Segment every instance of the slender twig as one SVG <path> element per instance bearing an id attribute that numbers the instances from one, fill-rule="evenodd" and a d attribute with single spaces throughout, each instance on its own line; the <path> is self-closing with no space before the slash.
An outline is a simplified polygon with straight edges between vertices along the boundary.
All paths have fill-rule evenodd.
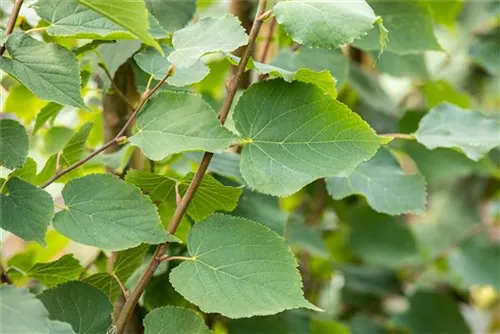
<path id="1" fill-rule="evenodd" d="M 101 60 L 98 64 L 98 65 L 104 72 L 111 84 L 115 93 L 128 105 L 130 109 L 134 110 L 136 108 L 119 88 L 116 84 L 112 76 L 104 62 Z M 95 50 L 99 57 L 101 57 L 100 56 L 97 50 Z"/>
<path id="2" fill-rule="evenodd" d="M 389 137 L 396 139 L 414 140 L 415 139 L 414 135 L 409 134 L 393 133 L 390 133 L 386 134 L 381 134 L 378 136 Z"/>
<path id="3" fill-rule="evenodd" d="M 258 61 L 261 63 L 265 63 L 267 58 L 268 53 L 272 42 L 275 28 L 276 24 L 276 20 L 274 17 L 271 21 L 269 26 L 267 35 L 264 44 L 262 52 Z"/>
<path id="4" fill-rule="evenodd" d="M 128 297 L 128 293 L 124 285 L 119 278 L 115 273 L 111 272 L 110 275 L 114 277 L 118 284 L 125 299 L 125 301 Z"/>
<path id="5" fill-rule="evenodd" d="M 244 54 L 240 61 L 236 72 L 228 85 L 228 90 L 219 114 L 220 123 L 222 124 L 226 121 L 238 87 L 238 83 L 246 67 L 254 48 L 256 39 L 258 35 L 263 22 L 266 17 L 262 17 L 266 6 L 267 0 L 259 0 L 257 13 L 249 35 L 249 41 Z M 120 314 L 115 324 L 117 330 L 117 334 L 122 334 L 126 324 L 128 321 L 137 302 L 149 283 L 151 278 L 161 262 L 159 260 L 165 253 L 167 249 L 167 244 L 165 243 L 158 246 L 148 266 L 143 274 L 140 278 L 135 288 L 131 293 Z M 197 171 L 186 192 L 181 202 L 177 207 L 168 225 L 168 233 L 174 234 L 192 199 L 197 190 L 210 163 L 213 153 L 205 152 Z"/>
<path id="6" fill-rule="evenodd" d="M 7 36 L 11 34 L 15 26 L 16 21 L 18 17 L 23 1 L 24 0 L 15 0 L 14 5 L 7 24 L 4 34 L 4 36 Z M 5 51 L 5 45 L 1 45 L 3 46 L 0 46 L 0 56 L 2 56 Z"/>
<path id="7" fill-rule="evenodd" d="M 46 187 L 62 176 L 75 169 L 115 144 L 125 143 L 126 139 L 127 138 L 123 135 L 134 120 L 146 102 L 161 86 L 175 71 L 175 66 L 171 65 L 167 73 L 163 78 L 154 88 L 147 92 L 142 96 L 140 101 L 138 105 L 134 111 L 125 124 L 115 137 L 105 144 L 92 152 L 88 155 L 72 165 L 58 172 L 47 181 L 41 186 L 42 189 Z"/>

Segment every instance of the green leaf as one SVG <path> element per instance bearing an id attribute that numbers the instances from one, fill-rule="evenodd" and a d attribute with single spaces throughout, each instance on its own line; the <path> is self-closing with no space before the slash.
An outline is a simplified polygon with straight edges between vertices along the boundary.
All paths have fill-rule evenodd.
<path id="1" fill-rule="evenodd" d="M 65 105 L 69 105 L 80 108 L 87 109 L 80 93 L 80 75 L 78 63 L 72 52 L 57 44 L 46 44 L 34 39 L 28 35 L 20 32 L 13 32 L 5 46 L 8 51 L 11 58 L 0 57 L 0 68 L 14 77 L 21 82 L 36 95 L 45 100 L 52 101 Z M 50 67 L 50 71 L 46 70 Z"/>
<path id="2" fill-rule="evenodd" d="M 48 35 L 90 39 L 99 39 L 112 40 L 125 38 L 128 39 L 134 37 L 122 27 L 109 19 L 80 4 L 75 0 L 56 1 L 50 0 L 39 0 L 32 6 L 39 16 L 50 24 L 46 30 Z"/>
<path id="3" fill-rule="evenodd" d="M 141 69 L 147 73 L 153 75 L 155 79 L 160 80 L 165 76 L 171 64 L 167 58 L 172 52 L 175 49 L 163 44 L 161 46 L 165 55 L 163 56 L 155 49 L 151 47 L 144 49 L 134 56 L 134 60 Z M 176 69 L 175 74 L 167 79 L 166 83 L 173 86 L 180 87 L 190 85 L 199 82 L 208 75 L 210 71 L 209 67 L 199 60 L 190 67 Z"/>
<path id="4" fill-rule="evenodd" d="M 49 334 L 76 334 L 73 330 L 70 324 L 65 322 L 61 322 L 56 320 L 52 320 L 51 322 L 50 320 L 50 327 Z"/>
<path id="5" fill-rule="evenodd" d="M 398 215 L 406 213 L 423 213 L 425 209 L 426 197 L 426 185 L 424 177 L 418 173 L 409 175 L 405 174 L 396 158 L 392 155 L 390 151 L 383 149 L 379 149 L 375 156 L 366 162 L 359 165 L 350 175 L 341 177 L 331 177 L 326 180 L 328 192 L 335 199 L 341 199 L 350 195 L 359 194 L 365 196 L 368 202 L 376 211 L 393 215 Z"/>
<path id="6" fill-rule="evenodd" d="M 54 126 L 49 128 L 45 135 L 44 142 L 44 151 L 48 154 L 52 155 L 57 153 L 62 150 L 74 133 L 72 129 L 62 126 Z"/>
<path id="7" fill-rule="evenodd" d="M 298 81 L 315 84 L 323 90 L 327 94 L 333 98 L 336 98 L 337 94 L 336 85 L 336 81 L 328 70 L 324 70 L 320 72 L 317 72 L 308 68 L 300 68 L 295 71 L 290 71 L 274 66 L 250 60 L 247 68 L 256 70 L 259 74 L 268 74 L 274 77 L 282 78 L 287 82 Z M 240 62 L 240 58 L 229 54 L 228 57 L 233 64 L 236 65 Z"/>
<path id="8" fill-rule="evenodd" d="M 106 44 L 100 45 L 97 49 L 98 54 L 99 52 L 100 57 L 97 61 L 102 61 L 110 73 L 113 78 L 118 69 L 131 57 L 140 49 L 141 45 L 140 41 L 132 40 L 121 40 L 111 44 Z M 109 80 L 102 70 L 103 69 L 99 69 L 102 78 L 107 81 L 107 86 L 109 86 L 108 80 Z"/>
<path id="9" fill-rule="evenodd" d="M 344 105 L 324 94 L 322 90 L 312 85 L 295 82 L 290 84 L 279 80 L 272 80 L 253 85 L 241 96 L 235 109 L 234 117 L 236 128 L 249 144 L 243 148 L 241 166 L 241 172 L 249 186 L 260 192 L 281 196 L 291 195 L 316 179 L 327 176 L 348 174 L 361 162 L 370 158 L 384 141 L 357 115 L 352 112 Z"/>
<path id="10" fill-rule="evenodd" d="M 143 259 L 149 248 L 149 245 L 143 244 L 133 248 L 119 252 L 117 256 L 114 264 L 113 273 L 119 278 L 121 282 L 126 282 L 128 279 L 141 264 Z"/>
<path id="11" fill-rule="evenodd" d="M 5 35 L 5 30 L 2 28 L 0 28 L 0 45 L 2 45 L 7 41 L 8 37 L 8 36 Z"/>
<path id="12" fill-rule="evenodd" d="M 21 334 L 29 333 L 38 334 L 48 334 L 50 325 L 49 323 L 47 311 L 42 303 L 26 289 L 22 288 L 17 288 L 11 285 L 3 284 L 0 287 L 0 311 L 2 323 L 0 328 L 2 333 Z"/>
<path id="13" fill-rule="evenodd" d="M 337 89 L 341 86 L 347 78 L 349 69 L 349 60 L 344 56 L 340 50 L 329 50 L 315 49 L 304 47 L 302 47 L 295 52 L 289 49 L 284 49 L 280 50 L 275 58 L 271 61 L 271 65 L 290 71 L 296 71 L 302 68 L 309 68 L 316 71 L 328 70 L 335 78 L 337 83 Z"/>
<path id="14" fill-rule="evenodd" d="M 110 0 L 79 0 L 77 1 L 126 29 L 135 36 L 140 39 L 145 43 L 161 50 L 159 45 L 149 33 L 149 15 L 145 5 L 144 1 L 132 1 Z"/>
<path id="15" fill-rule="evenodd" d="M 44 239 L 47 228 L 50 223 L 54 213 L 54 205 L 51 196 L 46 192 L 35 186 L 16 177 L 12 177 L 4 185 L 8 192 L 7 195 L 0 194 L 0 227 L 14 234 L 27 241 L 33 240 L 42 245 L 46 245 Z"/>
<path id="16" fill-rule="evenodd" d="M 496 27 L 487 33 L 482 35 L 476 36 L 469 46 L 469 56 L 476 62 L 488 71 L 492 75 L 497 75 L 500 71 L 500 60 L 498 56 L 498 49 L 500 45 L 500 27 Z"/>
<path id="17" fill-rule="evenodd" d="M 408 77 L 418 79 L 427 79 L 429 75 L 427 69 L 424 54 L 417 54 L 399 55 L 385 51 L 378 59 L 377 66 L 380 71 L 398 77 Z M 375 53 L 373 57 L 377 57 Z"/>
<path id="18" fill-rule="evenodd" d="M 122 293 L 119 284 L 116 279 L 116 278 L 111 275 L 107 273 L 97 273 L 85 278 L 83 282 L 87 283 L 93 286 L 103 292 L 108 298 L 113 303 L 120 295 Z"/>
<path id="19" fill-rule="evenodd" d="M 203 18 L 194 24 L 175 32 L 173 36 L 172 43 L 175 50 L 169 55 L 168 60 L 180 68 L 189 67 L 196 63 L 200 57 L 208 53 L 218 52 L 216 51 L 228 52 L 232 51 L 248 43 L 248 38 L 239 20 L 235 17 L 228 15 L 220 18 L 211 18 L 209 17 Z"/>
<path id="20" fill-rule="evenodd" d="M 148 195 L 153 201 L 167 201 L 172 198 L 176 199 L 175 198 L 175 191 L 176 181 L 170 178 L 161 175 L 157 175 L 146 171 L 132 169 L 127 172 L 125 177 L 125 181 L 133 184 L 145 191 Z"/>
<path id="21" fill-rule="evenodd" d="M 324 258 L 329 258 L 329 252 L 322 238 L 321 231 L 316 228 L 306 225 L 304 219 L 299 216 L 292 216 L 286 227 L 286 239 L 292 246 L 304 250 L 312 255 Z"/>
<path id="22" fill-rule="evenodd" d="M 104 293 L 90 285 L 80 281 L 71 281 L 58 286 L 54 288 L 43 291 L 38 297 L 43 303 L 49 312 L 51 319 L 69 323 L 77 334 L 100 334 L 105 333 L 111 325 L 111 319 L 112 305 Z"/>
<path id="23" fill-rule="evenodd" d="M 389 36 L 386 50 L 396 54 L 409 54 L 420 53 L 428 50 L 443 51 L 434 34 L 432 18 L 429 8 L 424 4 L 417 1 L 372 1 L 370 4 L 377 15 L 382 17 L 385 27 L 389 32 Z M 367 35 L 353 44 L 363 49 L 370 50 L 380 50 L 380 45 L 378 32 L 372 29 Z"/>
<path id="24" fill-rule="evenodd" d="M 259 193 L 246 188 L 244 188 L 238 202 L 238 206 L 236 208 L 231 214 L 232 215 L 249 219 L 264 225 L 281 236 L 284 232 L 286 223 L 286 215 L 280 207 L 279 198 Z"/>
<path id="25" fill-rule="evenodd" d="M 324 334 L 328 333 L 343 334 L 352 334 L 348 327 L 338 322 L 328 320 L 316 319 L 311 320 L 311 334 Z"/>
<path id="26" fill-rule="evenodd" d="M 457 304 L 448 296 L 428 291 L 419 290 L 409 298 L 410 306 L 409 310 L 398 320 L 409 328 L 412 333 L 418 334 L 439 333 L 454 333 L 459 334 L 471 332 L 464 319 Z"/>
<path id="27" fill-rule="evenodd" d="M 432 14 L 433 18 L 435 22 L 443 25 L 449 28 L 454 28 L 457 20 L 458 15 L 460 14 L 464 6 L 464 0 L 449 0 L 445 2 L 437 1 L 426 1 L 424 2 L 429 8 Z"/>
<path id="28" fill-rule="evenodd" d="M 427 104 L 429 108 L 435 107 L 437 105 L 443 102 L 448 102 L 452 104 L 456 105 L 462 108 L 470 108 L 471 104 L 471 100 L 470 96 L 457 90 L 453 87 L 447 82 L 443 80 L 434 81 L 428 82 L 423 86 L 423 90 L 427 99 Z"/>
<path id="29" fill-rule="evenodd" d="M 41 127 L 48 121 L 51 120 L 52 122 L 59 113 L 62 110 L 63 106 L 59 104 L 51 102 L 42 108 L 42 110 L 37 114 L 32 134 L 36 134 Z"/>
<path id="30" fill-rule="evenodd" d="M 356 39 L 366 34 L 371 29 L 377 18 L 372 9 L 365 1 L 350 3 L 339 2 L 331 0 L 320 2 L 313 2 L 305 0 L 296 0 L 292 1 L 283 1 L 274 6 L 273 11 L 279 24 L 283 26 L 285 30 L 297 43 L 316 48 L 336 48 L 344 44 L 352 43 Z"/>
<path id="31" fill-rule="evenodd" d="M 467 287 L 475 284 L 482 285 L 492 285 L 498 292 L 500 289 L 500 273 L 497 265 L 500 261 L 500 246 L 490 239 L 489 236 L 483 233 L 472 238 L 464 242 L 462 246 L 452 251 L 449 257 L 449 262 L 451 270 L 463 278 Z"/>
<path id="32" fill-rule="evenodd" d="M 232 144 L 238 138 L 228 130 L 222 127 L 214 110 L 198 95 L 187 93 L 164 91 L 150 99 L 139 114 L 136 121 L 137 131 L 130 139 L 131 144 L 140 148 L 149 159 L 160 160 L 171 154 L 194 150 L 201 150 L 220 153 Z"/>
<path id="33" fill-rule="evenodd" d="M 27 275 L 36 279 L 46 286 L 54 286 L 78 278 L 83 269 L 78 260 L 74 258 L 72 254 L 67 254 L 56 261 L 45 263 L 36 263 L 29 271 Z"/>
<path id="34" fill-rule="evenodd" d="M 160 220 L 156 209 L 148 197 L 141 194 L 138 188 L 108 174 L 94 174 L 71 180 L 63 189 L 62 194 L 66 205 L 65 209 L 57 213 L 54 218 L 53 224 L 56 230 L 74 241 L 108 250 L 121 250 L 137 246 L 141 243 L 157 244 L 165 241 L 167 233 L 161 226 Z"/>
<path id="35" fill-rule="evenodd" d="M 8 178 L 17 177 L 30 183 L 34 183 L 36 181 L 37 165 L 36 163 L 32 158 L 28 157 L 26 161 L 22 167 L 13 171 L 11 174 L 9 174 Z"/>
<path id="36" fill-rule="evenodd" d="M 451 104 L 443 103 L 430 110 L 428 114 L 423 117 L 419 124 L 419 128 L 415 134 L 416 140 L 431 150 L 439 147 L 450 148 L 460 148 L 468 158 L 476 161 L 493 148 L 500 146 L 500 139 L 498 135 L 500 132 L 500 121 L 486 117 L 479 112 L 469 110 L 465 110 Z"/>
<path id="37" fill-rule="evenodd" d="M 374 212 L 367 207 L 362 207 L 351 212 L 347 220 L 350 228 L 350 234 L 348 240 L 348 246 L 354 253 L 362 258 L 368 263 L 380 266 L 393 268 L 414 263 L 418 260 L 417 244 L 414 236 L 410 229 L 402 222 L 397 221 L 395 217 Z"/>
<path id="38" fill-rule="evenodd" d="M 191 227 L 188 239 L 188 250 L 192 259 L 184 262 L 171 271 L 170 280 L 175 289 L 188 300 L 200 307 L 203 312 L 211 313 L 215 312 L 231 318 L 237 318 L 273 314 L 292 308 L 307 308 L 319 310 L 303 298 L 301 288 L 302 284 L 294 255 L 280 237 L 262 225 L 245 219 L 217 214 Z"/>
<path id="39" fill-rule="evenodd" d="M 212 333 L 206 325 L 201 317 L 195 312 L 191 310 L 176 306 L 167 306 L 165 307 L 157 308 L 147 314 L 144 320 L 145 334 L 208 334 Z"/>
<path id="40" fill-rule="evenodd" d="M 210 175 L 205 175 L 190 205 L 187 210 L 187 212 L 196 222 L 203 220 L 216 211 L 225 211 L 229 212 L 235 209 L 242 191 L 242 187 L 234 187 L 226 186 L 222 184 Z M 179 183 L 179 190 L 183 196 L 184 195 L 193 179 L 195 174 L 191 172 L 184 177 Z"/>
<path id="41" fill-rule="evenodd" d="M 80 160 L 84 156 L 86 155 L 85 145 L 93 125 L 92 123 L 86 123 L 70 138 L 64 147 L 62 151 L 61 158 L 61 164 L 64 166 L 69 166 Z"/>
<path id="42" fill-rule="evenodd" d="M 3 112 L 10 113 L 16 115 L 19 119 L 23 120 L 26 125 L 30 124 L 40 111 L 48 102 L 42 100 L 35 95 L 27 88 L 21 83 L 17 83 L 9 88 L 8 94 L 6 98 L 2 97 L 4 99 L 3 108 Z"/>
<path id="43" fill-rule="evenodd" d="M 169 1 L 145 0 L 148 11 L 156 18 L 163 29 L 168 32 L 172 32 L 182 28 L 192 20 L 196 10 L 196 0 Z"/>
<path id="44" fill-rule="evenodd" d="M 25 162 L 28 154 L 29 142 L 28 136 L 23 125 L 14 120 L 6 119 L 0 119 L 0 165 L 4 166 L 10 169 L 13 169 L 22 166 Z"/>

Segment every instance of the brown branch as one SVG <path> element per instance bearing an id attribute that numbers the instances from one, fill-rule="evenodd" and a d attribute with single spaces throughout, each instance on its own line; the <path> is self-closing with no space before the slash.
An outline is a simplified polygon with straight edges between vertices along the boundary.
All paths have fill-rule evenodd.
<path id="1" fill-rule="evenodd" d="M 161 86 L 175 71 L 175 66 L 171 65 L 167 73 L 157 85 L 152 89 L 144 93 L 138 105 L 121 130 L 117 133 L 115 137 L 105 144 L 92 152 L 88 155 L 72 165 L 58 172 L 53 176 L 46 182 L 41 186 L 42 189 L 46 187 L 62 176 L 82 165 L 91 159 L 116 143 L 117 145 L 122 143 L 127 139 L 123 135 L 127 129 L 134 120 L 146 102 Z"/>
<path id="2" fill-rule="evenodd" d="M 228 90 L 219 114 L 219 119 L 222 125 L 225 123 L 238 88 L 239 81 L 245 71 L 246 66 L 254 49 L 256 39 L 258 35 L 263 22 L 266 17 L 262 17 L 266 6 L 267 0 L 259 0 L 257 13 L 249 35 L 249 41 L 244 54 L 240 61 L 236 72 L 228 85 Z M 122 311 L 115 324 L 117 330 L 117 334 L 122 334 L 126 324 L 137 302 L 149 283 L 151 278 L 161 262 L 160 260 L 167 250 L 167 243 L 158 246 L 148 266 L 135 287 L 124 306 Z M 184 196 L 175 211 L 168 225 L 168 233 L 174 234 L 192 199 L 200 184 L 214 154 L 206 151 L 197 171 Z"/>
<path id="3" fill-rule="evenodd" d="M 265 63 L 267 58 L 267 57 L 273 37 L 276 24 L 276 19 L 272 18 L 271 22 L 268 29 L 268 33 L 265 40 L 262 52 L 258 61 L 261 63 Z"/>
<path id="4" fill-rule="evenodd" d="M 23 3 L 23 0 L 15 0 L 14 5 L 7 24 L 4 34 L 4 36 L 7 36 L 11 34 L 15 26 L 21 7 Z M 5 45 L 0 46 L 0 56 L 2 56 L 5 51 Z"/>
<path id="5" fill-rule="evenodd" d="M 136 108 L 119 88 L 113 78 L 111 74 L 104 63 L 99 61 L 98 65 L 104 72 L 108 79 L 110 81 L 115 93 L 128 105 L 130 109 L 134 110 Z"/>

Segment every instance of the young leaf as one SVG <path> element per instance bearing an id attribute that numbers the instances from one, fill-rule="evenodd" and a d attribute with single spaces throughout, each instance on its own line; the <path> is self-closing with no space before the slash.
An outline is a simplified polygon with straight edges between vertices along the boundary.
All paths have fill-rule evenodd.
<path id="1" fill-rule="evenodd" d="M 281 196 L 290 195 L 316 179 L 327 176 L 348 174 L 361 162 L 370 158 L 384 141 L 357 115 L 350 111 L 346 106 L 324 94 L 322 90 L 312 85 L 297 82 L 287 83 L 280 80 L 272 80 L 253 85 L 241 96 L 235 109 L 234 117 L 236 128 L 248 142 L 242 151 L 241 172 L 249 186 L 261 192 Z"/>
<path id="2" fill-rule="evenodd" d="M 145 5 L 144 1 L 136 1 L 130 0 L 126 1 L 116 0 L 78 0 L 78 2 L 109 19 L 115 23 L 123 27 L 145 43 L 161 50 L 159 45 L 149 33 L 149 15 Z"/>
<path id="3" fill-rule="evenodd" d="M 32 158 L 28 157 L 22 167 L 15 170 L 11 173 L 9 174 L 8 178 L 17 177 L 30 183 L 35 183 L 36 181 L 37 165 L 35 161 Z"/>
<path id="4" fill-rule="evenodd" d="M 94 174 L 71 180 L 63 189 L 62 194 L 66 205 L 65 209 L 57 213 L 54 218 L 53 224 L 56 230 L 74 241 L 108 250 L 122 250 L 137 246 L 141 243 L 147 243 L 156 244 L 165 241 L 167 233 L 161 226 L 157 210 L 148 197 L 141 194 L 138 188 L 108 174 Z"/>
<path id="5" fill-rule="evenodd" d="M 165 76 L 171 64 L 167 58 L 172 52 L 173 48 L 162 44 L 161 46 L 165 55 L 164 57 L 155 49 L 151 47 L 146 48 L 134 56 L 134 60 L 141 69 L 147 73 L 153 75 L 155 79 L 160 80 Z M 199 60 L 190 67 L 176 69 L 175 74 L 167 79 L 166 83 L 173 86 L 180 87 L 190 85 L 199 82 L 208 75 L 210 71 L 209 67 Z"/>
<path id="6" fill-rule="evenodd" d="M 328 192 L 335 199 L 340 199 L 355 194 L 360 194 L 365 196 L 370 206 L 377 211 L 393 215 L 398 215 L 406 213 L 423 213 L 425 209 L 426 195 L 426 186 L 424 177 L 419 174 L 408 175 L 404 173 L 395 157 L 387 150 L 383 149 L 379 149 L 375 156 L 369 160 L 359 165 L 350 175 L 346 176 L 331 177 L 326 180 Z"/>
<path id="7" fill-rule="evenodd" d="M 111 319 L 112 305 L 104 293 L 90 285 L 80 281 L 71 281 L 44 291 L 37 297 L 42 301 L 49 313 L 51 319 L 69 323 L 77 334 L 98 334 L 105 333 L 111 325 Z"/>
<path id="8" fill-rule="evenodd" d="M 216 211 L 225 211 L 229 212 L 235 209 L 242 191 L 242 187 L 234 187 L 226 186 L 222 184 L 210 175 L 205 175 L 190 205 L 187 210 L 187 213 L 192 217 L 194 221 L 201 221 Z M 194 173 L 188 173 L 179 183 L 179 189 L 182 194 L 186 192 L 195 175 Z"/>
<path id="9" fill-rule="evenodd" d="M 121 282 L 126 282 L 128 279 L 134 272 L 142 263 L 143 259 L 149 248 L 149 245 L 143 244 L 133 248 L 119 252 L 117 256 L 114 264 L 113 273 L 119 278 Z"/>
<path id="10" fill-rule="evenodd" d="M 54 286 L 78 278 L 83 269 L 78 260 L 74 258 L 70 253 L 53 262 L 43 263 L 37 263 L 28 271 L 27 275 L 36 279 L 46 286 Z"/>
<path id="11" fill-rule="evenodd" d="M 107 273 L 97 273 L 85 278 L 83 281 L 84 282 L 89 284 L 103 292 L 108 298 L 112 303 L 119 297 L 122 292 L 118 282 L 115 277 Z"/>
<path id="12" fill-rule="evenodd" d="M 69 166 L 73 164 L 82 158 L 85 154 L 85 145 L 93 125 L 92 123 L 86 123 L 71 137 L 64 147 L 62 151 L 61 158 L 61 163 L 65 166 Z"/>
<path id="13" fill-rule="evenodd" d="M 488 118 L 479 112 L 462 109 L 456 106 L 447 103 L 443 103 L 430 110 L 428 114 L 423 117 L 419 124 L 419 128 L 415 134 L 416 140 L 431 150 L 439 147 L 452 148 L 460 148 L 465 154 L 469 158 L 476 161 L 493 148 L 500 146 L 500 122 L 494 119 Z"/>
<path id="14" fill-rule="evenodd" d="M 175 198 L 175 191 L 176 181 L 165 176 L 159 175 L 154 174 L 146 171 L 132 169 L 127 172 L 125 177 L 125 181 L 133 184 L 145 191 L 148 195 L 153 201 L 167 201 L 171 198 Z"/>
<path id="15" fill-rule="evenodd" d="M 235 17 L 228 15 L 220 18 L 211 18 L 209 17 L 203 18 L 196 23 L 180 30 L 176 31 L 173 36 L 172 43 L 175 50 L 169 55 L 168 60 L 180 68 L 189 67 L 196 63 L 200 57 L 208 53 L 218 52 L 216 51 L 228 52 L 232 51 L 248 43 L 248 38 L 239 20 Z"/>
<path id="16" fill-rule="evenodd" d="M 192 20 L 196 10 L 196 0 L 169 1 L 145 0 L 148 11 L 156 18 L 163 29 L 168 32 L 172 32 L 182 28 Z"/>
<path id="17" fill-rule="evenodd" d="M 127 39 L 134 38 L 126 29 L 107 18 L 80 4 L 75 0 L 56 1 L 50 0 L 38 0 L 33 6 L 37 14 L 44 20 L 50 23 L 46 30 L 49 35 L 79 38 L 112 40 L 124 38 Z"/>
<path id="18" fill-rule="evenodd" d="M 385 26 L 389 33 L 389 38 L 387 43 L 386 50 L 396 54 L 409 54 L 420 53 L 429 50 L 441 51 L 442 49 L 434 35 L 432 17 L 429 9 L 426 4 L 420 3 L 417 1 L 372 1 L 370 4 L 377 15 L 381 16 Z M 378 32 L 372 29 L 367 35 L 353 44 L 367 50 L 379 50 L 380 46 Z M 346 6 L 350 6 L 349 2 Z"/>
<path id="19" fill-rule="evenodd" d="M 202 150 L 212 152 L 222 152 L 239 138 L 221 126 L 213 109 L 203 100 L 201 96 L 188 93 L 166 91 L 160 93 L 148 101 L 137 117 L 137 133 L 130 138 L 131 144 L 140 148 L 148 158 L 155 160 L 160 160 L 171 154 L 193 150 Z"/>
<path id="20" fill-rule="evenodd" d="M 217 214 L 193 226 L 188 237 L 188 249 L 191 259 L 182 263 L 171 271 L 170 280 L 175 289 L 188 300 L 200 307 L 202 311 L 210 313 L 215 312 L 231 318 L 237 318 L 278 313 L 287 309 L 300 308 L 319 309 L 304 299 L 301 289 L 302 285 L 295 258 L 283 240 L 276 234 L 260 224 L 240 218 Z"/>
<path id="21" fill-rule="evenodd" d="M 35 298 L 27 289 L 21 288 L 17 288 L 11 285 L 3 284 L 0 287 L 0 312 L 2 321 L 0 327 L 2 333 L 49 333 L 50 326 L 48 318 L 48 314 L 42 302 Z"/>
<path id="22" fill-rule="evenodd" d="M 210 334 L 212 333 L 206 325 L 201 317 L 194 311 L 184 308 L 176 306 L 167 306 L 165 307 L 157 308 L 147 314 L 144 320 L 145 334 Z"/>
<path id="23" fill-rule="evenodd" d="M 41 127 L 48 121 L 51 120 L 53 121 L 58 114 L 62 110 L 63 106 L 59 104 L 52 102 L 50 103 L 49 103 L 41 109 L 41 111 L 37 114 L 32 134 L 36 134 Z"/>
<path id="24" fill-rule="evenodd" d="M 22 166 L 25 162 L 28 154 L 29 142 L 28 136 L 24 127 L 18 121 L 7 119 L 0 119 L 0 165 L 4 166 L 10 169 L 13 169 Z"/>
<path id="25" fill-rule="evenodd" d="M 336 48 L 344 44 L 352 43 L 356 39 L 366 34 L 377 20 L 377 18 L 371 7 L 365 1 L 349 2 L 345 2 L 330 0 L 318 2 L 314 2 L 306 0 L 295 0 L 291 1 L 282 1 L 275 5 L 273 10 L 279 24 L 283 26 L 285 30 L 297 43 L 316 48 L 325 48 L 329 49 Z"/>
<path id="26" fill-rule="evenodd" d="M 14 77 L 21 82 L 35 94 L 44 100 L 53 101 L 65 105 L 69 105 L 80 108 L 86 108 L 85 104 L 80 93 L 80 73 L 78 63 L 72 52 L 61 46 L 56 44 L 46 44 L 35 39 L 26 34 L 19 32 L 14 32 L 9 38 L 6 47 L 11 58 L 4 57 L 0 58 L 0 68 Z M 50 71 L 46 70 L 50 67 Z"/>
<path id="27" fill-rule="evenodd" d="M 485 69 L 492 75 L 497 75 L 500 70 L 500 61 L 498 55 L 498 50 L 500 43 L 500 27 L 496 27 L 487 33 L 476 36 L 470 45 L 468 51 L 469 55 L 474 61 L 480 65 Z"/>
<path id="28" fill-rule="evenodd" d="M 50 223 L 54 213 L 54 206 L 52 198 L 48 193 L 35 186 L 16 177 L 12 177 L 4 185 L 7 191 L 7 195 L 0 194 L 0 227 L 14 234 L 27 241 L 33 240 L 42 245 L 46 245 L 44 239 L 47 228 Z"/>
<path id="29" fill-rule="evenodd" d="M 294 52 L 289 49 L 283 49 L 279 51 L 276 57 L 272 60 L 270 64 L 277 67 L 290 71 L 296 71 L 302 68 L 309 68 L 318 71 L 328 70 L 333 75 L 336 80 L 337 88 L 341 86 L 347 78 L 349 70 L 349 62 L 348 58 L 344 56 L 340 50 L 336 49 L 332 50 L 317 49 L 302 47 L 300 49 Z"/>
<path id="30" fill-rule="evenodd" d="M 300 68 L 295 71 L 290 71 L 274 66 L 254 61 L 250 61 L 247 67 L 256 71 L 261 74 L 268 74 L 274 77 L 282 78 L 287 82 L 298 81 L 315 84 L 323 90 L 327 94 L 333 98 L 336 98 L 337 94 L 336 85 L 336 81 L 328 70 L 323 70 L 319 72 L 306 68 Z M 228 53 L 228 57 L 235 67 L 240 62 L 240 58 Z"/>

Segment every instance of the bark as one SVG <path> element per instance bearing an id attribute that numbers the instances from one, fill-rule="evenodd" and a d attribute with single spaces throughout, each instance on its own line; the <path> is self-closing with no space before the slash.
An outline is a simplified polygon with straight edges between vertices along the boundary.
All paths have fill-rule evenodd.
<path id="1" fill-rule="evenodd" d="M 253 10 L 252 2 L 249 0 L 231 0 L 230 5 L 230 12 L 240 20 L 243 27 L 246 31 L 248 35 L 249 34 L 253 21 L 252 15 L 253 13 L 252 8 Z M 251 71 L 246 71 L 242 76 L 238 86 L 239 89 L 246 89 L 251 83 Z M 233 54 L 241 58 L 245 49 L 244 45 L 233 52 Z M 237 68 L 235 65 L 232 70 L 233 74 L 237 73 L 236 72 Z"/>

